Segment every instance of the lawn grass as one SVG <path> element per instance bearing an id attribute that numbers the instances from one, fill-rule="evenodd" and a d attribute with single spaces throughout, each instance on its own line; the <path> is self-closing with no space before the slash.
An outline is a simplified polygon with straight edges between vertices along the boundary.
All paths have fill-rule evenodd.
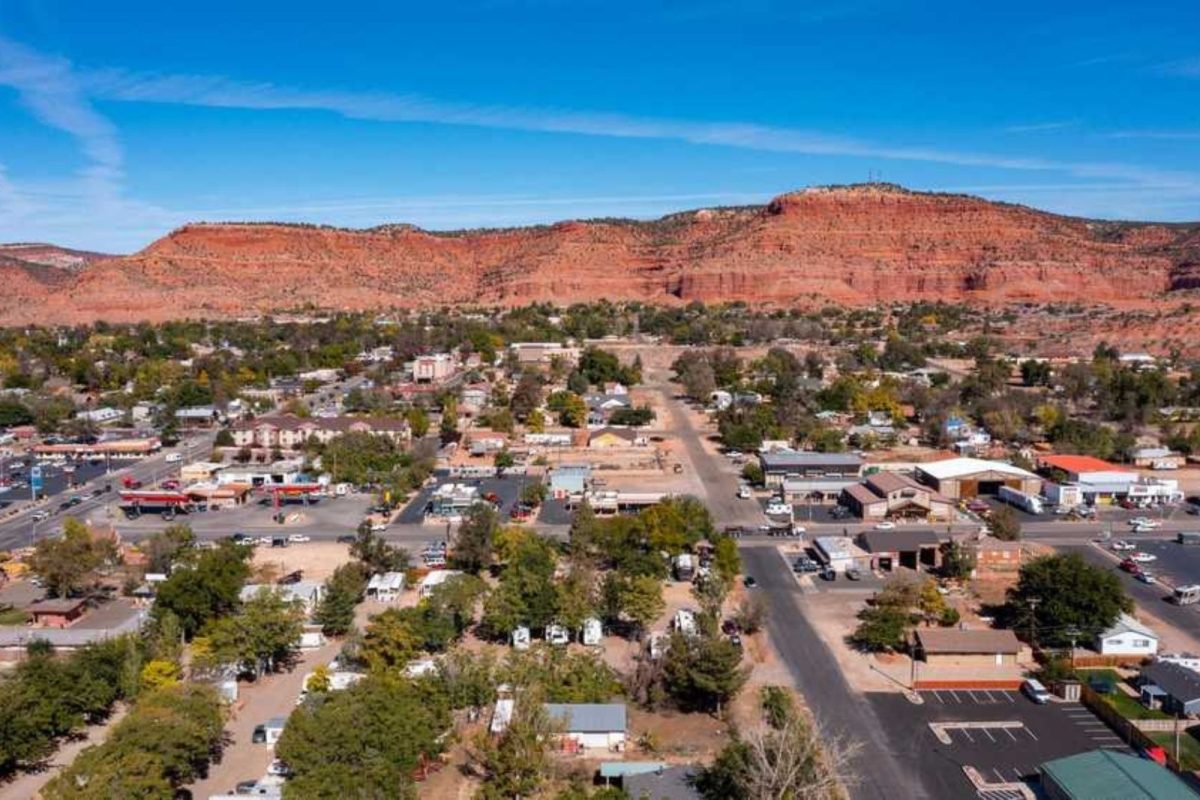
<path id="1" fill-rule="evenodd" d="M 1180 765 L 1183 770 L 1194 771 L 1200 769 L 1200 742 L 1190 731 L 1183 731 L 1180 736 Z M 1163 732 L 1159 733 L 1147 733 L 1149 737 L 1164 748 L 1169 754 L 1174 755 L 1175 739 L 1173 732 Z"/>
<path id="2" fill-rule="evenodd" d="M 1124 694 L 1119 688 L 1111 694 L 1102 696 L 1104 701 L 1114 708 L 1117 712 L 1127 719 L 1136 720 L 1159 719 L 1169 719 L 1170 715 L 1158 710 L 1149 709 L 1136 699 Z"/>

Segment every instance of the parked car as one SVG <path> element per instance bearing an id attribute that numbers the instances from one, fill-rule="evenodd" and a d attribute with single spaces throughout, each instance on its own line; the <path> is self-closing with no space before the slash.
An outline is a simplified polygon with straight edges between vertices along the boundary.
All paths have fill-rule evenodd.
<path id="1" fill-rule="evenodd" d="M 821 569 L 820 574 L 821 579 L 828 581 L 832 581 L 836 580 L 836 572 L 832 567 L 826 566 Z"/>
<path id="2" fill-rule="evenodd" d="M 1132 553 L 1129 558 L 1135 562 L 1139 563 L 1150 563 L 1156 561 L 1158 557 L 1153 554 L 1140 551 Z"/>
<path id="3" fill-rule="evenodd" d="M 805 556 L 797 559 L 793 565 L 793 571 L 803 573 L 811 573 L 820 571 L 821 567 L 817 561 Z"/>
<path id="4" fill-rule="evenodd" d="M 1142 570 L 1135 574 L 1135 578 L 1143 583 L 1151 585 L 1156 584 L 1156 578 L 1154 574 L 1149 571 Z"/>
<path id="5" fill-rule="evenodd" d="M 339 535 L 336 539 L 336 542 L 340 544 L 354 544 L 357 540 L 357 536 L 350 534 Z"/>
<path id="6" fill-rule="evenodd" d="M 744 586 L 748 589 L 752 589 L 757 588 L 758 585 L 756 579 L 752 576 L 745 576 L 743 580 Z"/>
<path id="7" fill-rule="evenodd" d="M 749 487 L 745 486 L 742 486 L 738 489 L 737 496 L 740 499 L 752 499 L 752 493 Z"/>
<path id="8" fill-rule="evenodd" d="M 292 543 L 306 543 L 311 542 L 311 537 L 304 534 L 292 534 L 287 537 L 288 541 Z"/>
<path id="9" fill-rule="evenodd" d="M 793 510 L 791 505 L 781 501 L 772 501 L 766 505 L 765 513 L 769 515 L 787 515 L 791 514 Z"/>
<path id="10" fill-rule="evenodd" d="M 848 580 L 855 581 L 861 580 L 862 576 L 862 572 L 856 567 L 851 567 L 845 570 L 845 576 Z"/>
<path id="11" fill-rule="evenodd" d="M 1135 574 L 1140 571 L 1140 567 L 1138 563 L 1131 558 L 1127 558 L 1120 563 L 1119 568 L 1124 571 Z"/>
<path id="12" fill-rule="evenodd" d="M 1131 551 L 1136 549 L 1136 545 L 1124 540 L 1117 540 L 1111 544 L 1111 549 L 1115 551 Z"/>
<path id="13" fill-rule="evenodd" d="M 255 726 L 252 735 L 252 743 L 259 744 L 266 743 L 267 737 L 265 724 L 260 724 Z"/>
<path id="14" fill-rule="evenodd" d="M 1044 685 L 1034 679 L 1026 679 L 1022 685 L 1022 692 L 1034 702 L 1038 704 L 1045 704 L 1049 702 L 1050 696 Z"/>
<path id="15" fill-rule="evenodd" d="M 874 525 L 874 529 L 882 531 L 885 530 L 892 530 L 896 528 L 896 523 L 889 521 L 883 521 Z"/>

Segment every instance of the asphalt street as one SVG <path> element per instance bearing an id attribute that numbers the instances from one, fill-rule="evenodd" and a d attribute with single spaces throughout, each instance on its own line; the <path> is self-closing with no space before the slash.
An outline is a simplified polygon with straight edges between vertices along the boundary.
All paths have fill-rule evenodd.
<path id="1" fill-rule="evenodd" d="M 774 547 L 743 546 L 741 550 L 745 574 L 756 577 L 768 606 L 768 631 L 771 641 L 791 672 L 797 686 L 828 736 L 839 736 L 858 743 L 861 748 L 852 764 L 852 772 L 859 782 L 850 788 L 850 795 L 857 800 L 891 800 L 898 798 L 917 800 L 931 797 L 908 759 L 905 741 L 886 734 L 874 709 L 864 696 L 852 690 L 844 679 L 838 662 L 807 620 L 802 605 L 805 601 L 798 585 Z"/>
<path id="2" fill-rule="evenodd" d="M 215 434 L 210 431 L 191 435 L 177 447 L 164 450 L 158 454 L 123 465 L 114 461 L 110 472 L 94 474 L 90 480 L 75 487 L 71 494 L 78 494 L 83 502 L 65 511 L 58 511 L 59 499 L 55 498 L 36 504 L 26 501 L 15 507 L 21 510 L 0 523 L 0 549 L 11 549 L 30 545 L 40 538 L 59 531 L 66 516 L 89 517 L 111 503 L 123 477 L 130 476 L 149 485 L 177 471 L 178 464 L 168 464 L 165 459 L 169 452 L 180 452 L 184 454 L 183 464 L 210 453 Z M 112 492 L 93 497 L 90 492 L 107 484 L 112 483 Z M 40 521 L 34 521 L 36 511 L 51 512 L 50 518 Z"/>

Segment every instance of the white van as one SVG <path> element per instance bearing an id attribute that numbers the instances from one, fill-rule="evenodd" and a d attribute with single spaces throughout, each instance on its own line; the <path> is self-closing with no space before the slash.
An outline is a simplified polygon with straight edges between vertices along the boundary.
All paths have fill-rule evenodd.
<path id="1" fill-rule="evenodd" d="M 166 463 L 174 463 L 181 462 L 184 458 L 182 453 L 177 452 L 173 452 L 166 455 L 165 460 Z"/>
<path id="2" fill-rule="evenodd" d="M 1034 702 L 1038 704 L 1044 704 L 1048 703 L 1050 699 L 1050 695 L 1047 689 L 1037 679 L 1026 679 L 1022 686 L 1022 691 Z"/>

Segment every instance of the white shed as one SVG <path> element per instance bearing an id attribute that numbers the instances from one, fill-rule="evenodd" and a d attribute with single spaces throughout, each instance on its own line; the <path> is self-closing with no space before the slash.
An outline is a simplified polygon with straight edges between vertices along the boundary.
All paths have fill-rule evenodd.
<path id="1" fill-rule="evenodd" d="M 1159 645 L 1159 638 L 1152 630 L 1128 614 L 1122 613 L 1114 624 L 1098 637 L 1096 649 L 1103 655 L 1151 656 L 1157 653 Z"/>

